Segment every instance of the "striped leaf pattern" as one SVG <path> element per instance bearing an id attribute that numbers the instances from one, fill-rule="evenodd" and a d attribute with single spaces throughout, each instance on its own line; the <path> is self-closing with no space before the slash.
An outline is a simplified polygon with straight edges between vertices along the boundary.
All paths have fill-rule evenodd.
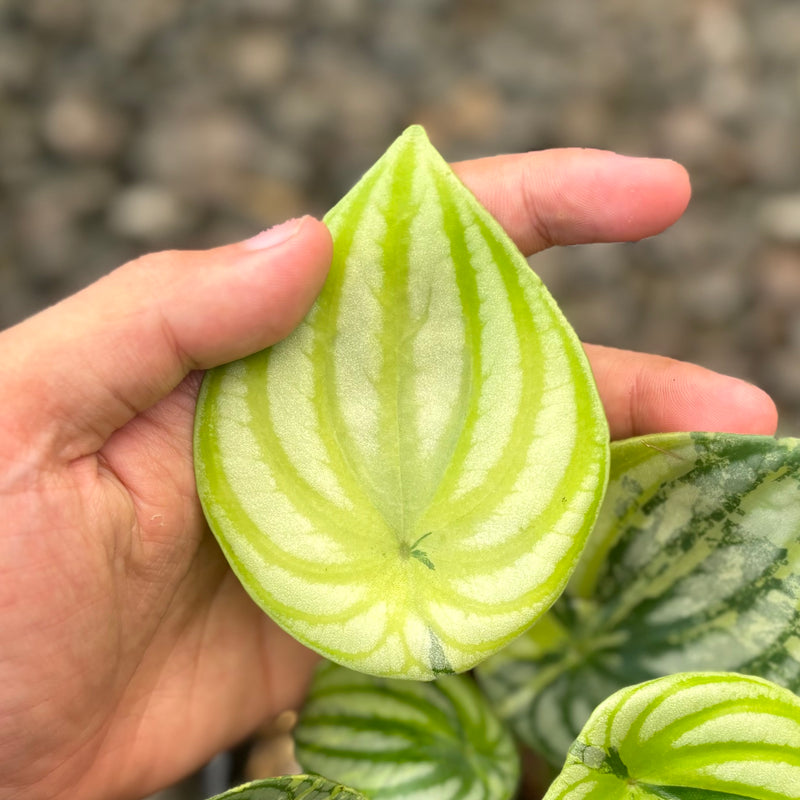
<path id="1" fill-rule="evenodd" d="M 765 680 L 728 673 L 679 673 L 627 688 L 614 694 L 596 710 L 571 748 L 563 770 L 543 799 L 547 800 L 800 800 L 800 699 L 790 691 Z"/>
<path id="2" fill-rule="evenodd" d="M 561 594 L 596 517 L 607 480 L 607 425 L 583 350 L 552 299 L 509 238 L 455 176 L 418 127 L 407 130 L 326 218 L 336 246 L 332 270 L 319 300 L 296 332 L 270 349 L 207 373 L 198 403 L 195 442 L 197 484 L 206 515 L 236 574 L 257 602 L 296 638 L 334 661 L 378 676 L 423 679 L 468 669 L 525 630 Z"/>
<path id="3" fill-rule="evenodd" d="M 234 788 L 212 798 L 209 800 L 368 800 L 364 795 L 349 788 L 335 783 L 317 775 L 298 775 L 270 778 L 251 782 Z"/>
<path id="4" fill-rule="evenodd" d="M 516 748 L 508 729 L 499 721 L 470 677 L 461 675 L 444 677 L 431 683 L 377 678 L 325 662 L 318 671 L 295 732 L 296 756 L 303 769 L 327 775 L 356 787 L 373 800 L 507 800 L 514 795 L 519 769 Z"/>
<path id="5" fill-rule="evenodd" d="M 596 704 L 622 687 L 674 672 L 717 670 L 740 672 L 767 678 L 798 693 L 800 689 L 800 451 L 797 439 L 689 433 L 641 437 L 613 444 L 609 488 L 598 523 L 564 596 L 529 632 L 479 668 L 480 681 L 519 736 L 555 764 L 561 763 L 569 746 Z"/>

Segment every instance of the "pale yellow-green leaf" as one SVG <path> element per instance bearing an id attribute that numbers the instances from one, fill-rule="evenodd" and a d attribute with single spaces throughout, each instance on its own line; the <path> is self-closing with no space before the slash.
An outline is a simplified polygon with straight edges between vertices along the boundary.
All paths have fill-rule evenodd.
<path id="1" fill-rule="evenodd" d="M 236 574 L 257 602 L 296 638 L 338 663 L 381 676 L 429 679 L 440 673 L 465 671 L 518 635 L 551 605 L 566 584 L 597 514 L 607 479 L 607 425 L 583 350 L 549 294 L 501 228 L 456 177 L 417 126 L 402 135 L 325 219 L 334 237 L 334 261 L 325 288 L 303 324 L 284 341 L 267 350 L 207 373 L 198 402 L 195 442 L 197 483 L 205 513 Z"/>
<path id="2" fill-rule="evenodd" d="M 731 673 L 678 673 L 618 691 L 597 708 L 571 748 L 564 768 L 543 800 L 800 800 L 800 699 L 790 691 L 765 680 Z"/>

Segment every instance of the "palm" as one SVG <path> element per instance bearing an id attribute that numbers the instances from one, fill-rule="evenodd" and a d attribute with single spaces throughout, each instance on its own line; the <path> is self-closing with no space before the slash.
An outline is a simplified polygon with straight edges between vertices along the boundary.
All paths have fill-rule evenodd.
<path id="1" fill-rule="evenodd" d="M 173 394 L 119 430 L 99 452 L 71 464 L 60 474 L 52 476 L 31 499 L 37 514 L 28 520 L 29 547 L 24 561 L 14 556 L 17 574 L 25 572 L 27 594 L 36 601 L 17 608 L 20 616 L 4 625 L 0 650 L 30 663 L 29 654 L 37 654 L 34 671 L 26 674 L 26 691 L 42 717 L 61 721 L 43 736 L 40 729 L 21 732 L 17 742 L 21 765 L 34 763 L 38 772 L 49 772 L 77 750 L 80 757 L 71 761 L 69 772 L 58 772 L 58 782 L 70 797 L 91 765 L 104 765 L 110 772 L 147 764 L 146 771 L 128 777 L 140 794 L 161 785 L 195 766 L 198 755 L 207 757 L 285 703 L 294 701 L 297 687 L 277 676 L 285 697 L 268 690 L 275 666 L 270 659 L 271 636 L 283 662 L 288 644 L 285 636 L 268 625 L 228 570 L 207 529 L 195 495 L 190 452 L 190 437 L 196 380 L 192 375 Z M 20 701 L 18 676 L 1 684 L 0 708 Z M 33 777 L 23 771 L 5 778 L 21 786 Z M 218 687 L 229 680 L 235 691 L 220 692 Z M 52 549 L 52 535 L 58 535 L 58 554 Z M 297 658 L 309 658 L 298 645 Z"/>

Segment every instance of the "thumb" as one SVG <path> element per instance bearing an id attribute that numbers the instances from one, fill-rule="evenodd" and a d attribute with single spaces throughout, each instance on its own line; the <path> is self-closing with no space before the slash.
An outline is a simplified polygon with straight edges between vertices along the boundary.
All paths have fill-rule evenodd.
<path id="1" fill-rule="evenodd" d="M 208 368 L 250 354 L 283 338 L 298 324 L 319 293 L 330 263 L 332 247 L 329 233 L 322 222 L 306 217 L 286 222 L 245 242 L 205 251 L 188 252 L 174 251 L 148 255 L 129 263 L 61 303 L 0 334 L 0 369 L 5 376 L 0 389 L 0 423 L 29 447 L 66 461 L 98 450 L 112 432 L 172 391 L 191 369 Z"/>

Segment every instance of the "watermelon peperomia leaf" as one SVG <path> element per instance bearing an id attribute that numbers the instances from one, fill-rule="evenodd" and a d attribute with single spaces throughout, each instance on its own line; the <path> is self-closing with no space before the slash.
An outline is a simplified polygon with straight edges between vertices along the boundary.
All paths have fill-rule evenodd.
<path id="1" fill-rule="evenodd" d="M 372 800 L 424 800 L 434 797 L 441 800 L 509 800 L 514 794 L 520 774 L 516 746 L 508 729 L 497 717 L 470 677 L 461 675 L 443 677 L 432 683 L 376 678 L 327 662 L 319 667 L 295 732 L 296 756 L 303 769 L 323 774 L 357 787 Z"/>
<path id="2" fill-rule="evenodd" d="M 748 435 L 684 433 L 647 436 L 611 444 L 611 479 L 598 522 L 564 596 L 530 631 L 477 669 L 481 683 L 518 735 L 557 765 L 595 705 L 619 688 L 673 672 L 723 670 L 758 675 L 798 692 L 800 684 L 800 441 Z"/>
<path id="3" fill-rule="evenodd" d="M 800 699 L 790 691 L 765 680 L 728 673 L 678 673 L 618 691 L 597 708 L 571 748 L 564 768 L 545 796 L 544 800 L 800 800 Z"/>
<path id="4" fill-rule="evenodd" d="M 270 778 L 247 783 L 210 798 L 210 800 L 368 800 L 364 795 L 348 787 L 335 783 L 317 775 L 295 775 Z"/>
<path id="5" fill-rule="evenodd" d="M 607 479 L 607 424 L 582 347 L 557 306 L 503 230 L 456 177 L 417 126 L 406 131 L 326 218 L 334 240 L 334 262 L 321 296 L 300 327 L 274 347 L 207 373 L 198 402 L 195 439 L 196 476 L 204 511 L 235 573 L 256 601 L 295 638 L 340 664 L 377 675 L 423 679 L 468 669 L 524 631 L 561 594 L 596 517 Z"/>

